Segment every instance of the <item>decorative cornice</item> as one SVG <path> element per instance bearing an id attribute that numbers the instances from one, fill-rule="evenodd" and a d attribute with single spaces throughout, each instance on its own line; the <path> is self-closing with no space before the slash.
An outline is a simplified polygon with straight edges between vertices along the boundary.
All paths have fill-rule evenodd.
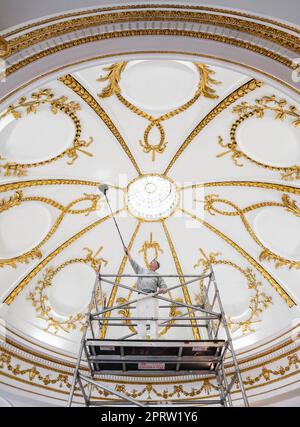
<path id="1" fill-rule="evenodd" d="M 137 11 L 127 10 L 123 12 L 116 12 L 92 15 L 84 17 L 67 20 L 48 25 L 47 30 L 43 27 L 21 35 L 9 41 L 10 46 L 12 53 L 18 52 L 42 41 L 71 32 L 101 25 L 145 21 L 147 22 L 160 21 L 190 22 L 227 28 L 232 31 L 238 31 L 259 37 L 277 44 L 298 53 L 299 51 L 299 38 L 291 34 L 275 28 L 271 28 L 265 25 L 255 22 L 219 14 L 206 13 L 189 11 L 188 5 L 184 10 L 152 10 L 142 9 Z"/>
<path id="2" fill-rule="evenodd" d="M 60 78 L 59 80 L 72 90 L 84 100 L 95 112 L 109 129 L 119 143 L 123 150 L 130 160 L 138 174 L 141 175 L 140 169 L 135 159 L 125 141 L 120 133 L 108 115 L 91 94 L 71 75 L 67 75 Z"/>
<path id="3" fill-rule="evenodd" d="M 100 13 L 124 10 L 149 9 L 159 9 L 157 8 L 184 10 L 207 12 L 217 13 L 219 14 L 236 16 L 266 23 L 300 34 L 300 29 L 294 26 L 268 18 L 255 15 L 243 12 L 237 10 L 223 9 L 222 8 L 179 4 L 138 4 L 136 5 L 131 5 L 111 7 L 107 7 L 84 10 L 74 12 L 70 12 L 62 15 L 58 15 L 48 18 L 23 26 L 17 28 L 4 34 L 5 37 L 11 37 L 11 36 L 35 27 L 43 25 L 52 22 L 69 18 Z"/>
<path id="4" fill-rule="evenodd" d="M 107 378 L 102 377 L 100 380 L 114 384 L 116 388 L 136 397 L 142 397 L 147 391 L 149 399 L 154 400 L 156 396 L 165 399 L 176 396 L 175 402 L 184 401 L 185 397 L 205 399 L 209 396 L 213 397 L 212 393 L 215 388 L 212 376 L 203 377 L 196 380 L 192 379 L 186 381 L 173 377 L 167 382 L 162 378 L 157 378 L 157 382 L 153 383 L 153 378 L 143 378 L 142 381 L 128 381 L 126 377 L 118 378 L 118 376 Z M 12 380 L 26 384 L 32 387 L 36 387 L 67 395 L 69 391 L 70 381 L 72 373 L 70 371 L 66 372 L 60 369 L 51 369 L 49 365 L 38 364 L 19 355 L 12 348 L 11 350 L 5 345 L 0 356 L 0 374 Z M 273 384 L 299 374 L 299 357 L 298 352 L 300 348 L 295 346 L 288 347 L 277 356 L 269 359 L 257 365 L 242 370 L 248 392 L 253 389 L 263 387 L 268 387 Z M 105 399 L 109 398 L 109 393 L 105 394 L 101 393 L 97 398 Z M 235 387 L 233 391 L 234 395 L 239 394 L 239 390 Z M 17 364 L 18 360 L 24 361 L 27 365 Z M 272 364 L 281 360 L 282 361 L 280 366 Z M 50 387 L 48 385 L 56 385 L 56 388 Z M 245 374 L 246 372 L 250 373 L 246 378 Z M 163 390 L 159 386 L 164 386 Z M 270 387 L 269 392 L 273 390 Z"/>
<path id="5" fill-rule="evenodd" d="M 270 58 L 291 69 L 296 69 L 295 63 L 289 58 L 281 55 L 263 47 L 246 42 L 236 38 L 226 37 L 228 36 L 196 31 L 188 31 L 173 29 L 149 29 L 145 30 L 131 30 L 92 35 L 63 43 L 41 51 L 15 63 L 6 69 L 6 76 L 8 76 L 19 70 L 25 66 L 50 55 L 70 48 L 88 43 L 117 38 L 144 36 L 179 36 L 200 39 L 210 40 L 242 48 L 262 55 L 265 57 Z"/>

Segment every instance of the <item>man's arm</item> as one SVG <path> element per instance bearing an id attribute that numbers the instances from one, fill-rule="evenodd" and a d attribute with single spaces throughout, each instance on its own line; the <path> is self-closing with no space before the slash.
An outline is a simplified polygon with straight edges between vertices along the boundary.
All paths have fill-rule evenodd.
<path id="1" fill-rule="evenodd" d="M 130 254 L 129 250 L 126 248 L 124 248 L 125 253 L 128 257 L 128 258 L 133 269 L 136 274 L 140 274 L 142 271 L 142 267 L 137 263 L 133 259 Z"/>
<path id="2" fill-rule="evenodd" d="M 167 286 L 163 278 L 161 277 L 159 277 L 158 284 L 159 285 L 157 285 L 159 289 L 158 293 L 166 293 L 167 291 Z"/>

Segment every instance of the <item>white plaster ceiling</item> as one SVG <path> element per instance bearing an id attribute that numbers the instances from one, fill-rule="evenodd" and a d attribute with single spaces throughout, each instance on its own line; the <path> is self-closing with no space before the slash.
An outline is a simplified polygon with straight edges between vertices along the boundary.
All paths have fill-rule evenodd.
<path id="1" fill-rule="evenodd" d="M 299 120 L 300 106 L 266 84 L 244 94 L 242 88 L 235 102 L 218 112 L 218 104 L 253 78 L 219 67 L 202 66 L 202 75 L 196 64 L 181 61 L 145 60 L 119 65 L 119 91 L 99 97 L 110 82 L 97 79 L 107 76 L 109 64 L 75 72 L 72 77 L 81 87 L 80 94 L 62 81 L 53 81 L 39 89 L 50 89 L 54 96 L 31 112 L 26 104 L 32 93 L 29 87 L 27 98 L 9 114 L 0 112 L 1 197 L 0 208 L 0 291 L 2 301 L 9 304 L 6 322 L 28 338 L 63 351 L 75 353 L 80 339 L 80 329 L 95 275 L 93 268 L 102 257 L 102 272 L 117 274 L 122 265 L 123 251 L 111 218 L 102 221 L 109 212 L 97 190 L 97 182 L 107 182 L 111 187 L 108 194 L 113 210 L 118 211 L 117 218 L 126 244 L 132 241 L 131 253 L 140 263 L 144 263 L 143 247 L 151 247 L 146 254 L 149 261 L 157 248 L 162 274 L 194 273 L 204 271 L 206 256 L 213 262 L 226 313 L 231 322 L 235 347 L 240 348 L 260 342 L 293 324 L 300 298 L 299 283 L 300 250 L 299 231 L 300 202 L 299 197 L 300 133 Z M 128 184 L 139 177 L 139 173 L 167 177 L 178 188 L 179 208 L 163 221 L 140 221 L 127 210 L 126 189 Z M 238 118 L 235 108 L 245 101 L 251 106 L 264 97 L 274 96 L 276 100 L 286 99 L 286 104 L 270 103 L 263 117 L 252 116 L 241 122 L 236 131 L 236 147 L 256 162 L 242 156 L 233 158 L 229 147 L 231 126 Z M 190 101 L 205 78 L 215 79 L 207 82 L 208 88 L 186 109 L 180 108 L 177 114 L 154 123 L 145 146 L 144 133 L 150 122 L 149 117 L 161 117 Z M 161 335 L 164 339 L 193 338 L 192 329 L 170 328 Z M 119 337 L 130 332 L 128 327 L 107 329 L 107 337 Z M 153 158 L 151 148 L 159 142 L 161 134 L 167 143 Z M 202 120 L 205 126 L 180 150 L 184 142 Z M 59 155 L 72 146 L 76 122 L 79 136 L 75 147 L 63 155 Z M 198 283 L 190 292 L 190 299 L 196 303 L 200 289 Z M 119 288 L 114 302 L 128 297 L 128 291 Z M 51 100 L 62 98 L 64 104 L 64 108 L 56 108 Z M 212 110 L 219 113 L 206 124 L 205 118 Z M 171 293 L 173 298 L 185 298 L 180 289 Z M 112 289 L 107 285 L 105 291 L 108 302 Z M 126 262 L 123 273 L 132 273 L 130 266 Z M 288 112 L 279 116 L 277 108 L 284 108 Z M 17 170 L 13 163 L 26 165 Z M 123 282 L 132 286 L 134 281 L 128 279 Z M 162 314 L 168 314 L 168 309 L 162 309 Z"/>

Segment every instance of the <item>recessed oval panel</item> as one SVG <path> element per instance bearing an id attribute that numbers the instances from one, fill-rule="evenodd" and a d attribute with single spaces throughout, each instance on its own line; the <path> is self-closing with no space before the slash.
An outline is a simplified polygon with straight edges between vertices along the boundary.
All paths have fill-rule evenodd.
<path id="1" fill-rule="evenodd" d="M 195 66 L 191 63 L 180 61 L 152 60 L 148 61 L 133 61 L 128 64 L 122 74 L 120 85 L 123 96 L 134 104 L 144 109 L 157 110 L 173 109 L 183 104 L 193 97 L 199 82 L 199 74 Z"/>
<path id="2" fill-rule="evenodd" d="M 296 260 L 300 259 L 300 240 L 299 236 L 300 222 L 299 218 L 284 210 L 273 207 L 269 207 L 260 212 L 255 218 L 254 225 L 254 230 L 257 236 L 263 244 L 265 246 L 273 252 L 283 257 Z"/>
<path id="3" fill-rule="evenodd" d="M 252 117 L 241 123 L 237 128 L 236 137 L 237 144 L 244 153 L 253 159 L 264 164 L 282 167 L 298 164 L 300 160 L 300 129 L 292 125 L 286 121 L 275 120 L 274 118 L 266 116 L 266 117 L 259 119 Z"/>
<path id="4" fill-rule="evenodd" d="M 0 258 L 9 258 L 20 255 L 25 252 L 29 251 L 40 243 L 49 231 L 51 226 L 51 215 L 47 208 L 36 203 L 32 202 L 27 202 L 0 213 Z"/>
<path id="5" fill-rule="evenodd" d="M 76 263 L 68 266 L 59 271 L 53 278 L 52 286 L 48 290 L 47 292 L 50 304 L 55 313 L 62 316 L 67 316 L 74 315 L 84 310 L 90 301 L 91 295 L 95 280 L 95 272 L 90 266 L 80 263 Z"/>
<path id="6" fill-rule="evenodd" d="M 49 107 L 43 106 L 35 113 L 25 114 L 19 119 L 14 119 L 11 115 L 3 118 L 0 122 L 0 154 L 7 159 L 7 161 L 26 164 L 30 163 L 43 161 L 56 156 L 72 145 L 75 134 L 75 125 L 68 115 L 59 111 L 56 115 L 50 111 Z"/>
<path id="7" fill-rule="evenodd" d="M 238 317 L 243 315 L 248 309 L 251 294 L 248 288 L 248 284 L 246 278 L 238 271 L 232 267 L 225 265 L 215 265 L 214 268 L 222 302 L 226 316 Z"/>

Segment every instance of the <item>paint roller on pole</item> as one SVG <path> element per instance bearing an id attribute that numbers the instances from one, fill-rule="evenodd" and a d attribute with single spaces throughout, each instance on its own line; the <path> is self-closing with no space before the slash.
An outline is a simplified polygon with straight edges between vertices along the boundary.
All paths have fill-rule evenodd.
<path id="1" fill-rule="evenodd" d="M 110 205 L 109 201 L 107 197 L 107 191 L 109 190 L 109 186 L 106 184 L 102 184 L 98 187 L 100 191 L 104 196 L 108 205 L 114 222 L 121 240 L 124 250 L 126 247 L 122 236 L 116 220 Z"/>

